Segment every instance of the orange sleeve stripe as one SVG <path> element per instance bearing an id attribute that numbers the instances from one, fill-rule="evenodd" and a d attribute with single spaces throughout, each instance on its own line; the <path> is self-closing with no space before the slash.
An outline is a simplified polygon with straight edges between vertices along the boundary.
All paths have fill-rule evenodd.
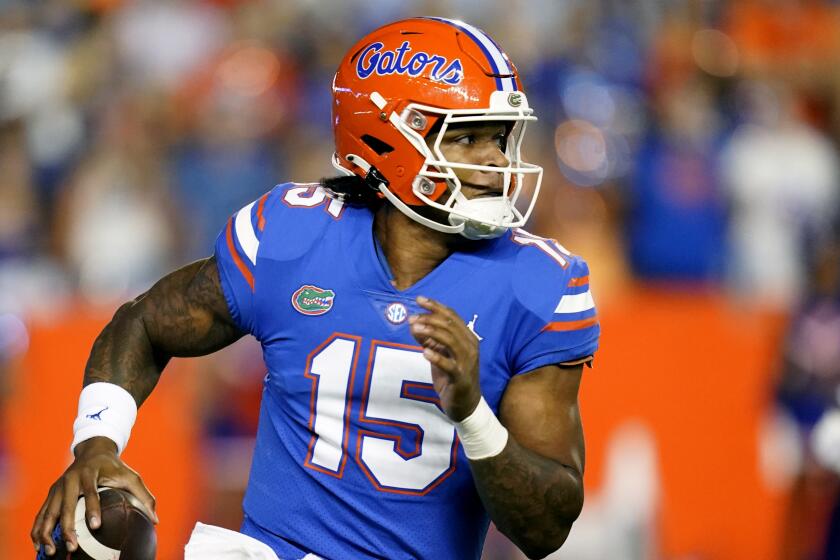
<path id="1" fill-rule="evenodd" d="M 597 316 L 589 318 L 575 321 L 562 321 L 549 323 L 541 330 L 545 331 L 562 332 L 567 331 L 578 330 L 593 326 L 599 323 Z"/>
<path id="2" fill-rule="evenodd" d="M 256 213 L 258 230 L 263 231 L 265 226 L 265 218 L 263 214 L 264 206 L 267 199 L 270 193 L 270 192 L 264 194 L 259 200 Z"/>
<path id="3" fill-rule="evenodd" d="M 568 284 L 568 287 L 577 287 L 589 284 L 589 275 L 581 277 L 571 279 Z"/>
<path id="4" fill-rule="evenodd" d="M 254 279 L 252 274 L 240 257 L 234 243 L 232 230 L 233 218 L 231 218 L 228 222 L 226 229 L 226 239 L 228 248 L 234 262 L 251 288 L 252 292 L 254 291 Z"/>

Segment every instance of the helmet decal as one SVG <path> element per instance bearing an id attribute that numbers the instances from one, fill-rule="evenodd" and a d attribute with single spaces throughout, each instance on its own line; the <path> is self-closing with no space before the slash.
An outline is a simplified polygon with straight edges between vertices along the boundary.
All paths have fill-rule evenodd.
<path id="1" fill-rule="evenodd" d="M 408 75 L 412 77 L 417 77 L 427 72 L 432 80 L 441 82 L 451 85 L 455 85 L 462 81 L 463 67 L 460 59 L 456 58 L 451 61 L 440 55 L 433 55 L 419 50 L 410 55 L 412 51 L 409 41 L 404 41 L 401 46 L 394 50 L 382 51 L 383 43 L 375 42 L 366 47 L 357 59 L 356 72 L 360 78 L 366 79 L 373 74 L 380 76 L 395 74 Z"/>
<path id="2" fill-rule="evenodd" d="M 497 89 L 505 91 L 517 91 L 516 81 L 513 76 L 513 70 L 508 62 L 505 54 L 499 46 L 491 37 L 481 30 L 462 21 L 443 18 L 427 18 L 448 24 L 458 29 L 468 36 L 479 46 L 486 57 L 496 77 L 496 81 Z"/>

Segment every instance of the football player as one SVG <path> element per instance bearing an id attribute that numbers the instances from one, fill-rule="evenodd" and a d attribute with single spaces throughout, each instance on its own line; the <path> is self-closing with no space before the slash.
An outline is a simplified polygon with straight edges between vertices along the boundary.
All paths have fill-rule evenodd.
<path id="1" fill-rule="evenodd" d="M 210 354 L 249 333 L 261 342 L 267 367 L 255 452 L 244 504 L 243 533 L 269 545 L 280 558 L 479 558 L 490 520 L 529 557 L 540 558 L 561 547 L 583 505 L 584 446 L 577 398 L 582 370 L 596 352 L 599 330 L 585 262 L 556 243 L 521 230 L 532 210 L 543 170 L 522 160 L 520 150 L 527 122 L 535 120 L 514 65 L 491 37 L 465 22 L 435 18 L 415 18 L 386 25 L 363 38 L 342 60 L 333 83 L 334 164 L 342 176 L 314 184 L 283 183 L 233 215 L 218 237 L 214 255 L 167 275 L 143 295 L 121 307 L 94 344 L 85 373 L 73 443 L 75 461 L 53 485 L 33 524 L 32 541 L 53 551 L 51 532 L 59 520 L 69 546 L 74 548 L 73 513 L 79 495 L 85 497 L 90 525 L 98 526 L 97 485 L 117 486 L 131 491 L 153 511 L 155 501 L 139 476 L 120 460 L 139 406 L 150 395 L 170 357 Z"/>

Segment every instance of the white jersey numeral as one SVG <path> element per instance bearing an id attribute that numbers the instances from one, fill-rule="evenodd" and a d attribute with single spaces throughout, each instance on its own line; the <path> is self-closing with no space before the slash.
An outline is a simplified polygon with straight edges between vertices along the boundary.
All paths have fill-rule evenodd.
<path id="1" fill-rule="evenodd" d="M 431 399 L 423 399 L 421 395 L 412 395 L 410 391 L 412 387 L 433 389 L 430 363 L 421 355 L 423 350 L 373 343 L 373 358 L 361 414 L 361 421 L 372 426 L 373 431 L 360 430 L 359 453 L 358 458 L 376 487 L 382 490 L 406 490 L 420 492 L 429 489 L 440 478 L 454 468 L 452 458 L 455 430 L 453 425 Z M 401 425 L 414 432 L 415 439 L 413 451 L 407 452 L 399 439 L 374 431 L 377 425 Z"/>
<path id="2" fill-rule="evenodd" d="M 558 263 L 564 269 L 569 265 L 569 259 L 572 255 L 569 251 L 555 240 L 539 237 L 521 229 L 515 229 L 512 238 L 515 243 L 534 246 L 544 252 Z"/>
<path id="3" fill-rule="evenodd" d="M 306 463 L 310 466 L 318 466 L 334 474 L 340 474 L 344 465 L 347 434 L 345 429 L 346 419 L 350 406 L 349 393 L 351 389 L 351 375 L 354 370 L 357 345 L 357 337 L 350 337 L 346 335 L 335 335 L 311 357 L 305 375 L 313 381 L 314 385 L 312 393 L 310 427 L 315 435 L 312 439 Z"/>
<path id="4" fill-rule="evenodd" d="M 301 207 L 312 208 L 324 205 L 326 202 L 325 211 L 336 219 L 340 218 L 344 207 L 343 201 L 329 196 L 323 188 L 317 185 L 307 185 L 288 189 L 283 197 L 283 202 L 289 206 L 294 207 Z"/>
<path id="5" fill-rule="evenodd" d="M 359 419 L 363 427 L 357 437 L 356 458 L 364 473 L 377 489 L 388 492 L 421 495 L 430 491 L 451 474 L 455 467 L 456 433 L 453 425 L 438 406 L 438 400 L 432 385 L 431 368 L 419 348 L 374 341 L 371 348 Z M 357 351 L 362 339 L 351 335 L 335 334 L 310 355 L 305 376 L 313 380 L 310 428 L 313 433 L 305 466 L 341 478 L 348 453 L 347 446 L 352 390 L 358 358 Z"/>

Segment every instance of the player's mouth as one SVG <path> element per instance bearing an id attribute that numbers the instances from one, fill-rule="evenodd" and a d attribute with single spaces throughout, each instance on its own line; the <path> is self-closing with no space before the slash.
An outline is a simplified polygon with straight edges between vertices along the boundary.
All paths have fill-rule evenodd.
<path id="1" fill-rule="evenodd" d="M 464 194 L 469 194 L 469 198 L 475 199 L 476 198 L 486 198 L 501 197 L 503 193 L 501 189 L 499 189 L 494 186 L 484 185 L 480 185 L 472 183 L 462 183 L 462 187 L 466 187 L 470 190 Z"/>

